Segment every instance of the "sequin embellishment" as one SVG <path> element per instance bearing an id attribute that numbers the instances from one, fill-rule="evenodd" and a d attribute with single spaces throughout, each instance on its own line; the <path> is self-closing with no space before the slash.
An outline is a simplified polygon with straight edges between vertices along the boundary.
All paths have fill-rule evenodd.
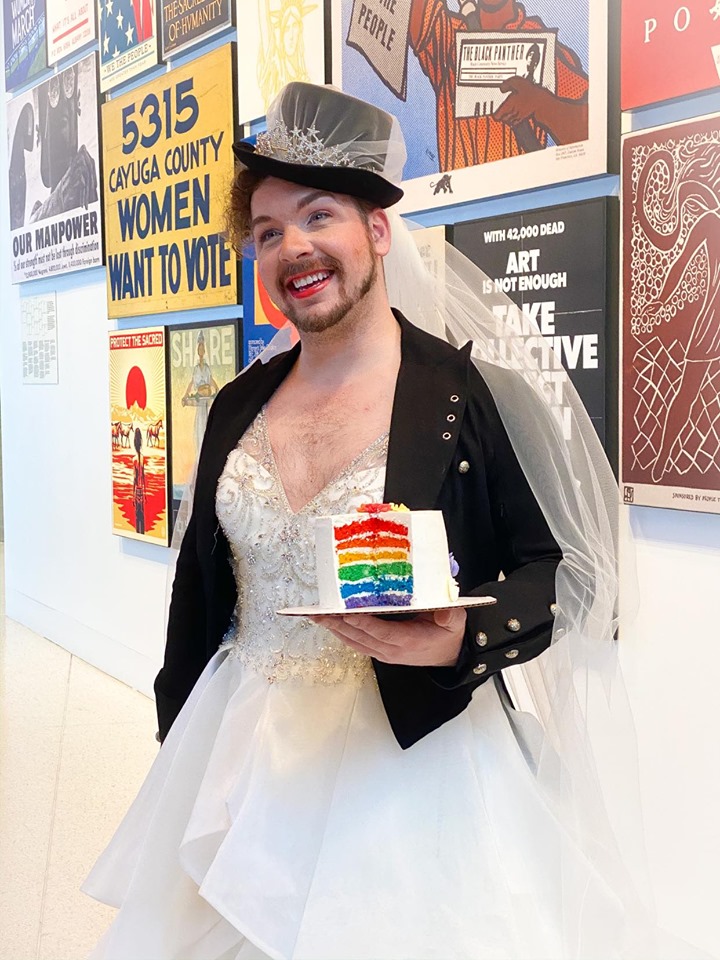
<path id="1" fill-rule="evenodd" d="M 277 470 L 269 440 L 264 412 L 260 412 L 229 456 L 217 486 L 216 513 L 231 547 L 233 568 L 238 588 L 238 603 L 233 627 L 223 646 L 248 667 L 266 677 L 269 682 L 296 680 L 314 683 L 360 683 L 372 675 L 371 659 L 352 650 L 331 634 L 306 619 L 277 616 L 277 608 L 318 603 L 312 522 L 314 517 L 348 512 L 369 501 L 376 502 L 383 497 L 388 441 L 387 433 L 370 445 L 304 507 L 296 513 L 291 510 Z"/>

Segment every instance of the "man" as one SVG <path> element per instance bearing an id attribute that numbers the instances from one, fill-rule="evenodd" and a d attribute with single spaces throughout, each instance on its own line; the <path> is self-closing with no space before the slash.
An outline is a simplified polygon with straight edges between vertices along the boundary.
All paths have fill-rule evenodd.
<path id="1" fill-rule="evenodd" d="M 516 0 L 462 0 L 459 15 L 449 12 L 445 0 L 413 0 L 409 29 L 410 43 L 435 92 L 437 101 L 437 136 L 439 169 L 443 172 L 511 157 L 543 148 L 549 134 L 557 144 L 575 143 L 588 138 L 588 79 L 576 54 L 558 42 L 556 53 L 556 92 L 551 92 L 529 78 L 534 74 L 534 65 L 528 64 L 528 77 L 514 76 L 504 81 L 499 90 L 509 95 L 492 116 L 455 118 L 456 70 L 456 38 L 458 33 L 505 32 L 532 33 L 548 29 L 539 17 L 526 15 L 524 6 Z"/>
<path id="2" fill-rule="evenodd" d="M 555 579 L 561 552 L 522 472 L 488 386 L 470 353 L 424 332 L 391 308 L 384 276 L 402 272 L 419 318 L 428 274 L 403 226 L 386 212 L 402 193 L 387 173 L 399 155 L 396 124 L 385 112 L 333 89 L 293 82 L 281 93 L 255 146 L 235 144 L 241 165 L 232 192 L 232 233 L 236 243 L 255 248 L 261 280 L 298 329 L 301 343 L 263 363 L 257 361 L 219 393 L 211 409 L 198 467 L 192 514 L 177 561 L 164 664 L 155 684 L 162 749 L 137 799 L 85 888 L 122 909 L 94 958 L 150 956 L 159 960 L 255 960 L 268 957 L 325 960 L 528 958 L 647 955 L 620 949 L 627 898 L 605 883 L 606 864 L 588 853 L 604 844 L 602 818 L 595 805 L 572 805 L 571 757 L 542 750 L 542 733 L 510 709 L 500 676 L 503 668 L 539 657 L 551 665 L 541 697 L 574 708 L 567 642 L 549 647 L 555 615 L 572 632 L 573 592 L 597 624 L 604 621 L 605 594 L 592 590 L 592 579 L 605 561 L 602 535 L 591 534 L 590 510 L 582 514 L 590 549 L 576 549 L 558 584 L 568 609 L 555 610 Z M 310 603 L 316 594 L 312 517 L 344 511 L 368 494 L 417 509 L 442 509 L 462 594 L 493 595 L 494 606 L 437 611 L 399 622 L 361 614 L 315 617 L 315 623 L 277 616 L 278 607 Z M 552 461 L 553 416 L 547 435 L 531 399 L 531 378 L 481 365 L 497 393 L 531 425 L 525 435 L 544 465 Z M 568 507 L 591 484 L 563 483 L 562 471 L 539 471 L 541 495 Z M 569 724 L 574 745 L 579 710 L 573 710 Z M 576 649 L 594 651 L 588 634 Z M 573 543 L 559 515 L 556 528 Z"/>
<path id="3" fill-rule="evenodd" d="M 407 746 L 465 708 L 474 688 L 510 664 L 536 657 L 549 643 L 553 624 L 555 568 L 561 556 L 517 463 L 485 384 L 473 369 L 468 356 L 425 336 L 391 310 L 381 268 L 393 240 L 386 209 L 402 195 L 396 187 L 366 169 L 284 162 L 241 143 L 235 149 L 246 169 L 235 182 L 234 235 L 254 244 L 261 279 L 272 298 L 299 330 L 301 345 L 263 367 L 259 363 L 218 395 L 212 410 L 198 474 L 194 520 L 181 552 L 170 614 L 166 660 L 155 684 L 162 739 L 228 627 L 237 596 L 211 501 L 224 461 L 263 403 L 278 470 L 291 508 L 299 509 L 378 435 L 390 431 L 385 501 L 403 502 L 412 509 L 443 508 L 451 549 L 460 565 L 461 593 L 498 597 L 492 608 L 429 614 L 401 624 L 358 615 L 322 620 L 351 647 L 374 658 L 374 666 L 389 719 L 400 745 Z M 391 117 L 330 89 L 290 83 L 286 111 L 300 104 L 303 116 L 337 111 L 336 143 L 344 142 L 347 127 L 381 122 L 382 128 L 367 131 L 367 139 L 387 137 Z M 468 409 L 468 377 L 477 407 Z"/>

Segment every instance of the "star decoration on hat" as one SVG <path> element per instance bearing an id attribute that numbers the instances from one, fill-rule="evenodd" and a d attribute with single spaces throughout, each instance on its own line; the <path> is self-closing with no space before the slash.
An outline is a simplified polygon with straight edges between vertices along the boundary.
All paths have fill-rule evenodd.
<path id="1" fill-rule="evenodd" d="M 258 134 L 256 142 L 256 152 L 261 155 L 287 162 L 318 166 L 361 167 L 338 145 L 330 147 L 324 144 L 320 138 L 318 129 L 313 125 L 306 130 L 302 130 L 295 126 L 291 132 L 283 122 L 279 122 L 266 132 Z"/>

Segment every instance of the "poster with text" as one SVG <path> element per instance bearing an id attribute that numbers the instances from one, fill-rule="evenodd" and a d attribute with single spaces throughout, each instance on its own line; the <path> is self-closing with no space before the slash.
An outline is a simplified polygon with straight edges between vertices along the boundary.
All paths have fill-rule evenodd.
<path id="1" fill-rule="evenodd" d="M 238 45 L 238 120 L 243 123 L 265 116 L 269 105 L 283 87 L 291 81 L 302 81 L 320 84 L 325 82 L 325 0 L 236 0 L 239 4 L 239 22 L 243 40 Z"/>
<path id="2" fill-rule="evenodd" d="M 100 89 L 104 92 L 138 76 L 158 63 L 156 0 L 98 0 L 100 63 Z"/>
<path id="3" fill-rule="evenodd" d="M 403 187 L 406 193 L 398 208 L 402 212 L 453 204 L 603 173 L 607 170 L 607 0 L 575 0 L 561 5 L 552 0 L 534 0 L 525 4 L 512 0 L 462 5 L 466 15 L 459 14 L 456 0 L 333 0 L 333 71 L 335 82 L 347 92 L 376 104 L 399 118 L 408 151 Z"/>
<path id="4" fill-rule="evenodd" d="M 3 0 L 3 9 L 5 65 L 5 84 L 7 92 L 13 90 L 27 83 L 47 68 L 46 25 L 45 0 Z"/>
<path id="5" fill-rule="evenodd" d="M 623 141 L 622 166 L 622 465 L 621 472 L 623 501 L 629 503 L 720 513 L 720 245 L 720 114 L 628 135 Z"/>
<path id="6" fill-rule="evenodd" d="M 238 320 L 230 321 L 189 326 L 169 327 L 167 331 L 171 452 L 171 510 L 174 530 L 178 511 L 198 458 L 210 408 L 218 391 L 238 374 Z"/>
<path id="7" fill-rule="evenodd" d="M 167 0 L 160 5 L 160 31 L 162 46 L 162 60 L 168 59 L 186 50 L 234 24 L 235 0 Z"/>
<path id="8" fill-rule="evenodd" d="M 720 85 L 720 0 L 628 0 L 622 2 L 621 64 L 621 108 L 626 110 L 685 95 L 700 92 Z"/>
<path id="9" fill-rule="evenodd" d="M 79 50 L 96 39 L 96 0 L 46 0 L 47 38 L 47 49 L 48 63 L 53 64 Z"/>
<path id="10" fill-rule="evenodd" d="M 243 315 L 242 365 L 245 367 L 259 356 L 281 328 L 288 324 L 288 320 L 271 299 L 258 274 L 256 261 L 245 257 L 242 263 Z M 297 332 L 292 328 L 290 343 L 296 343 L 298 338 Z"/>
<path id="11" fill-rule="evenodd" d="M 165 371 L 165 330 L 160 327 L 110 333 L 110 433 L 112 456 L 113 533 L 164 545 L 168 544 L 166 382 Z"/>
<path id="12" fill-rule="evenodd" d="M 503 291 L 516 306 L 495 305 L 495 313 L 516 333 L 532 337 L 531 323 L 540 330 L 529 348 L 540 363 L 547 380 L 562 402 L 563 366 L 580 395 L 599 436 L 607 450 L 608 428 L 616 420 L 615 392 L 609 384 L 616 383 L 615 339 L 610 332 L 611 317 L 608 307 L 608 201 L 603 198 L 454 225 L 451 241 L 488 275 L 489 291 Z M 571 407 L 562 405 L 563 431 L 568 439 L 572 433 Z"/>
<path id="13" fill-rule="evenodd" d="M 22 348 L 22 384 L 58 384 L 57 301 L 55 291 L 49 293 L 20 299 L 20 317 Z"/>
<path id="14" fill-rule="evenodd" d="M 228 44 L 131 92 L 105 103 L 102 108 L 104 139 L 104 198 L 107 252 L 108 308 L 110 318 L 236 303 L 238 292 L 238 269 L 235 255 L 223 238 L 225 204 L 234 169 L 232 148 L 234 129 L 232 82 L 232 48 Z"/>
<path id="15" fill-rule="evenodd" d="M 10 159 L 8 177 L 12 253 L 11 270 L 13 283 L 74 271 L 103 264 L 103 244 L 99 190 L 99 163 L 100 155 L 98 129 L 97 56 L 93 53 L 7 103 L 8 138 Z"/>

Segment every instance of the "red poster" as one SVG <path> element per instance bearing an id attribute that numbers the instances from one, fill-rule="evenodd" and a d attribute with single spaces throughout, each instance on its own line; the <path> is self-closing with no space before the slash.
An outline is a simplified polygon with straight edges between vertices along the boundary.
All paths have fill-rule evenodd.
<path id="1" fill-rule="evenodd" d="M 720 85 L 720 0 L 622 0 L 621 76 L 621 108 L 625 110 L 709 89 Z"/>
<path id="2" fill-rule="evenodd" d="M 168 545 L 166 410 L 165 333 L 163 327 L 112 331 L 109 338 L 110 358 L 110 428 L 112 459 L 113 532 L 122 536 Z"/>
<path id="3" fill-rule="evenodd" d="M 622 481 L 624 502 L 720 513 L 720 114 L 631 134 L 624 139 L 622 170 L 623 236 Z"/>

